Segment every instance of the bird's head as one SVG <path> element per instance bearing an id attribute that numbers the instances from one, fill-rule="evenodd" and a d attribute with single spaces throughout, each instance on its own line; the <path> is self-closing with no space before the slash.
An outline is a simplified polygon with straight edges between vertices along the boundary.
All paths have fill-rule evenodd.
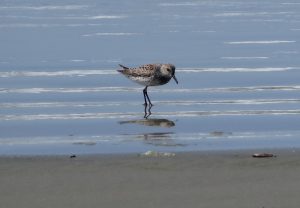
<path id="1" fill-rule="evenodd" d="M 173 78 L 178 85 L 178 82 L 175 76 L 175 66 L 171 64 L 162 64 L 160 68 L 160 72 L 165 76 L 170 77 L 170 79 Z"/>

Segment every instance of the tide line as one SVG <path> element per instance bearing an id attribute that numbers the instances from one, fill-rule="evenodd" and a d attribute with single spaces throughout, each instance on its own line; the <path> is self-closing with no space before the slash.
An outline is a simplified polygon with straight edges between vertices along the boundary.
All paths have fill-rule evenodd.
<path id="1" fill-rule="evenodd" d="M 111 112 L 109 113 L 80 113 L 58 114 L 42 114 L 20 115 L 4 115 L 0 116 L 0 121 L 22 120 L 26 121 L 41 120 L 68 120 L 91 119 L 132 119 L 141 117 L 141 112 L 135 112 L 115 113 Z M 300 108 L 295 110 L 241 110 L 207 111 L 186 111 L 156 112 L 161 117 L 190 117 L 213 116 L 244 116 L 267 115 L 300 115 Z"/>
<path id="2" fill-rule="evenodd" d="M 228 140 L 231 139 L 235 140 L 252 139 L 250 140 L 257 139 L 270 139 L 274 142 L 274 139 L 289 139 L 296 138 L 300 136 L 300 131 L 271 131 L 263 132 L 246 131 L 244 132 L 210 132 L 188 133 L 168 133 L 158 134 L 154 135 L 150 133 L 128 134 L 99 135 L 71 136 L 55 136 L 17 137 L 8 137 L 0 138 L 0 145 L 34 145 L 38 144 L 42 145 L 61 144 L 84 145 L 95 145 L 99 143 L 113 143 L 125 141 L 128 142 L 140 142 L 144 141 L 145 136 L 148 138 L 153 136 L 157 139 L 145 141 L 149 144 L 154 143 L 157 145 L 165 145 L 167 141 L 172 146 L 177 146 L 178 142 L 184 143 L 183 147 L 187 145 L 194 145 L 194 143 L 188 143 L 192 141 L 196 142 L 207 141 L 224 139 Z M 158 138 L 162 138 L 164 140 L 158 140 Z M 163 142 L 160 144 L 156 142 Z"/>

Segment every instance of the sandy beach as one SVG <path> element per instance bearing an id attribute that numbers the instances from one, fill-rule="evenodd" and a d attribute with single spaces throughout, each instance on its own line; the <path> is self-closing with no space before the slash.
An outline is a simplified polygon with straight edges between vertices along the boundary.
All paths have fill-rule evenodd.
<path id="1" fill-rule="evenodd" d="M 240 207 L 274 207 L 299 207 L 300 201 L 299 195 L 300 191 L 300 150 L 271 150 L 278 157 L 266 158 L 252 158 L 253 151 L 248 151 L 185 153 L 179 153 L 172 157 L 144 157 L 135 154 L 127 155 L 105 155 L 83 156 L 79 155 L 75 158 L 64 156 L 4 157 L 0 157 L 0 195 L 1 207 L 21 207 L 25 208 L 46 207 L 122 207 L 126 208 L 141 207 L 221 207 L 225 208 Z"/>
<path id="2" fill-rule="evenodd" d="M 300 58 L 300 1 L 268 0 L 245 1 L 241 0 L 187 1 L 178 0 L 150 1 L 127 0 L 123 1 L 95 0 L 81 1 L 26 0 L 22 1 L 0 1 L 0 41 L 0 110 L 0 208 L 119 208 L 300 208 Z M 161 86 L 150 86 L 148 90 L 153 106 L 144 106 L 143 86 L 129 80 L 117 71 L 121 69 L 120 64 L 131 68 L 155 63 L 168 63 L 175 66 L 177 83 L 173 81 Z M 148 151 L 172 153 L 166 156 L 152 157 L 138 155 Z M 262 158 L 253 158 L 252 154 L 259 152 L 276 154 L 278 157 Z M 77 157 L 70 158 L 73 153 Z"/>

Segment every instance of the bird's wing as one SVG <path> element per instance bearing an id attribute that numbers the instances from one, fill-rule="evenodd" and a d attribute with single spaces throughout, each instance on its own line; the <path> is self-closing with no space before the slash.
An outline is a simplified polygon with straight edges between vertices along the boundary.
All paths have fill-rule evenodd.
<path id="1" fill-rule="evenodd" d="M 154 64 L 147 64 L 136 68 L 129 68 L 122 65 L 119 65 L 124 69 L 122 70 L 117 70 L 120 72 L 125 75 L 129 76 L 138 77 L 147 77 L 152 76 L 155 72 L 157 68 L 158 67 Z"/>
<path id="2" fill-rule="evenodd" d="M 149 76 L 153 75 L 156 71 L 158 67 L 157 65 L 153 64 L 145 64 L 147 65 L 143 65 L 135 69 L 139 74 L 143 74 L 145 76 Z"/>

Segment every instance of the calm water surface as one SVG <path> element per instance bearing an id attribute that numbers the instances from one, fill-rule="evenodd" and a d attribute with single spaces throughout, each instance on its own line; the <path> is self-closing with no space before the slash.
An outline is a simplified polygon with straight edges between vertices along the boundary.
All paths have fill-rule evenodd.
<path id="1" fill-rule="evenodd" d="M 154 151 L 186 151 L 261 148 L 300 148 L 300 49 L 300 5 L 299 1 L 269 0 L 245 2 L 241 0 L 199 1 L 139 1 L 135 0 L 121 1 L 98 1 L 94 0 L 80 1 L 13 1 L 0 2 L 0 155 L 28 154 L 115 153 Z M 147 63 L 172 63 L 177 66 L 176 73 L 179 84 L 171 80 L 166 86 L 150 87 L 148 92 L 154 105 L 150 110 L 152 114 L 145 120 L 144 115 L 149 115 L 149 109 L 144 109 L 143 102 L 142 87 L 128 80 L 116 72 L 119 64 L 133 67 Z"/>

